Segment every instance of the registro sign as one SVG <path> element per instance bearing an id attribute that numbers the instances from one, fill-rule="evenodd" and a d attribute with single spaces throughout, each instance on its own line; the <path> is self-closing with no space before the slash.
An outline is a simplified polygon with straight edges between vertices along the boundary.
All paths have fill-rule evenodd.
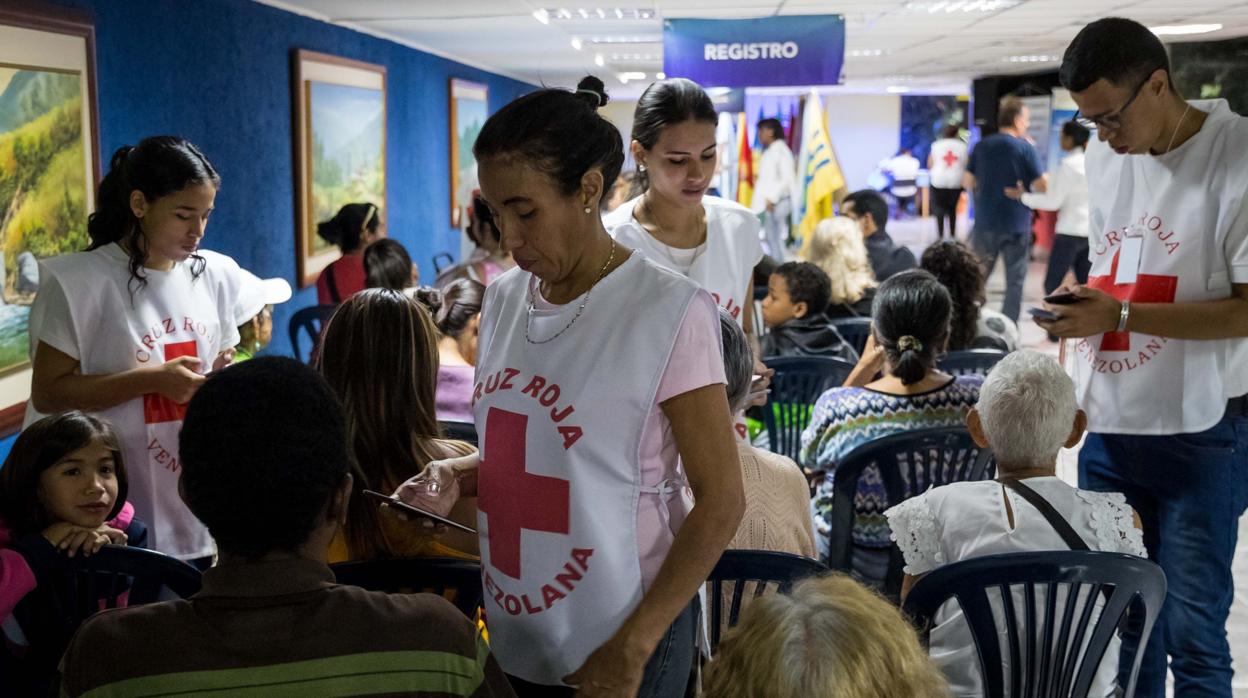
<path id="1" fill-rule="evenodd" d="M 706 87 L 743 87 L 832 85 L 841 83 L 845 40 L 845 25 L 842 15 L 808 15 L 742 20 L 672 19 L 664 21 L 664 71 L 668 77 L 686 77 Z"/>

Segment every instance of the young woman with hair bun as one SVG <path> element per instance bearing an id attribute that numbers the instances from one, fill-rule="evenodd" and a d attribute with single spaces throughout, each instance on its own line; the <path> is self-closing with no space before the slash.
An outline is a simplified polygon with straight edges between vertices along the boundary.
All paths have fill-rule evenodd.
<path id="1" fill-rule="evenodd" d="M 480 316 L 486 286 L 470 279 L 457 279 L 442 289 L 422 288 L 416 292 L 416 298 L 429 309 L 440 335 L 438 343 L 439 361 L 436 398 L 436 414 L 439 421 L 473 422 L 472 402 L 479 333 Z"/>
<path id="2" fill-rule="evenodd" d="M 44 414 L 83 409 L 114 424 L 130 474 L 130 499 L 139 518 L 149 523 L 151 548 L 202 565 L 212 556 L 213 544 L 206 528 L 192 515 L 178 495 L 179 459 L 178 437 L 185 406 L 210 371 L 230 364 L 239 336 L 234 317 L 241 275 L 237 264 L 229 257 L 200 249 L 221 179 L 208 160 L 193 144 L 174 136 L 157 136 L 117 150 L 99 189 L 95 211 L 88 220 L 89 249 L 43 261 L 42 284 L 31 312 L 32 393 L 26 424 Z"/>
<path id="3" fill-rule="evenodd" d="M 342 256 L 327 266 L 317 280 L 318 305 L 336 305 L 368 286 L 364 264 L 364 252 L 369 245 L 386 237 L 386 231 L 379 207 L 369 202 L 345 204 L 331 219 L 318 223 L 317 236 L 339 248 Z"/>

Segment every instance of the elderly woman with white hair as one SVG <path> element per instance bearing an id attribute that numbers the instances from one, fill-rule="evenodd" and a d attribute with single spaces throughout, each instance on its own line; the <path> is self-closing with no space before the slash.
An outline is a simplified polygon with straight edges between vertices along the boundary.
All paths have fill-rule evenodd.
<path id="1" fill-rule="evenodd" d="M 982 447 L 992 447 L 997 459 L 998 481 L 960 482 L 936 488 L 885 511 L 893 536 L 906 559 L 903 599 L 919 578 L 942 565 L 987 555 L 1021 552 L 1070 549 L 1051 522 L 1016 490 L 1020 485 L 1047 501 L 1093 550 L 1145 555 L 1139 520 L 1121 493 L 1090 492 L 1072 487 L 1056 476 L 1056 460 L 1061 449 L 1079 444 L 1088 419 L 1077 407 L 1073 384 L 1054 359 L 1030 350 L 1012 353 L 995 366 L 983 384 L 977 406 L 966 417 L 971 436 Z M 929 647 L 931 657 L 946 675 L 956 696 L 983 695 L 973 641 L 956 602 L 950 601 L 938 612 Z M 1118 662 L 1117 638 L 1104 656 L 1089 695 L 1113 696 Z"/>

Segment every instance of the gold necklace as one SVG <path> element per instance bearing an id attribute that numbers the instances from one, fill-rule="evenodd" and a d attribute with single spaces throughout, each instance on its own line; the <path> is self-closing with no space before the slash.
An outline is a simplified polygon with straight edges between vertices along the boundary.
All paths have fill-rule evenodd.
<path id="1" fill-rule="evenodd" d="M 528 305 L 525 332 L 525 338 L 528 343 L 538 345 L 550 342 L 557 338 L 570 328 L 580 317 L 589 301 L 593 289 L 604 277 L 615 257 L 616 244 L 612 240 L 610 254 L 590 288 L 586 291 L 585 296 L 573 318 L 564 327 L 551 337 L 538 341 L 531 339 L 530 333 L 531 321 L 536 308 L 533 295 L 532 284 L 528 287 Z"/>

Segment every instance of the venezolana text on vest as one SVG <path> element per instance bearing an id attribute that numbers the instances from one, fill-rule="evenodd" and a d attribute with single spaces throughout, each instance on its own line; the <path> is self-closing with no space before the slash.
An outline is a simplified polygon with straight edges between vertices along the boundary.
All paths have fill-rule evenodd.
<path id="1" fill-rule="evenodd" d="M 711 61 L 721 61 L 730 60 L 734 61 L 766 59 L 793 59 L 799 54 L 799 47 L 797 43 L 791 42 L 745 43 L 732 43 L 704 44 L 704 60 Z"/>

